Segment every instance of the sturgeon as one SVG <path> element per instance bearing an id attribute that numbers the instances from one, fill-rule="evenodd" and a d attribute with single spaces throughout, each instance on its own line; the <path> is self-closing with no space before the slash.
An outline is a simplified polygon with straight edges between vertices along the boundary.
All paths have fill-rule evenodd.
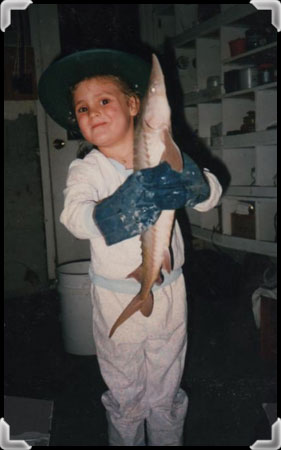
<path id="1" fill-rule="evenodd" d="M 174 170 L 181 172 L 183 168 L 181 153 L 171 136 L 171 113 L 166 94 L 165 81 L 158 58 L 153 53 L 152 58 L 152 67 L 147 91 L 142 103 L 141 114 L 135 131 L 134 148 L 134 171 L 156 166 L 163 161 L 168 162 Z M 119 326 L 139 310 L 144 316 L 148 317 L 152 314 L 154 300 L 152 290 L 154 283 L 162 283 L 161 268 L 170 273 L 172 269 L 171 258 L 169 247 L 174 220 L 175 210 L 163 210 L 156 223 L 141 234 L 142 264 L 130 274 L 126 278 L 133 277 L 142 284 L 140 291 L 124 310 L 113 325 L 109 335 L 111 337 Z"/>

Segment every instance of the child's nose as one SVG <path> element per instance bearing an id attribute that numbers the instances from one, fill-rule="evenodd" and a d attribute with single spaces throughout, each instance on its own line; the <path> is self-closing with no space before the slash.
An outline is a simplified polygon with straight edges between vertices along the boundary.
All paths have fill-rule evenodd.
<path id="1" fill-rule="evenodd" d="M 92 107 L 89 112 L 90 117 L 96 117 L 94 116 L 100 115 L 100 108 L 97 106 L 93 107 Z"/>

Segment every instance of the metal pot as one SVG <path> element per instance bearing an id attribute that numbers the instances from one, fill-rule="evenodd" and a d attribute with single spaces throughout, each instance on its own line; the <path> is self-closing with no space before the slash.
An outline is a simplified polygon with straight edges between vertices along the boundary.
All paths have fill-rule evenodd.
<path id="1" fill-rule="evenodd" d="M 240 70 L 239 73 L 239 88 L 242 89 L 247 89 L 252 88 L 258 85 L 258 71 L 257 67 L 248 67 L 248 68 Z"/>

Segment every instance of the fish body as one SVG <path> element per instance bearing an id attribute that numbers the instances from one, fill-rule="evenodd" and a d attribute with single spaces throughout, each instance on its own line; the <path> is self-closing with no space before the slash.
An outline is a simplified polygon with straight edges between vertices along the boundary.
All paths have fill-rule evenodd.
<path id="1" fill-rule="evenodd" d="M 147 92 L 142 104 L 141 113 L 135 133 L 134 152 L 134 171 L 156 166 L 162 161 L 167 161 L 175 171 L 182 171 L 182 159 L 180 151 L 171 136 L 171 113 L 166 94 L 164 77 L 157 56 L 152 55 L 152 68 Z M 144 316 L 149 317 L 153 308 L 153 295 L 151 290 L 155 282 L 159 284 L 162 282 L 161 269 L 165 269 L 169 273 L 172 269 L 169 247 L 174 220 L 174 210 L 163 210 L 156 223 L 141 235 L 142 255 L 142 265 L 127 276 L 136 278 L 141 284 L 140 292 L 133 299 L 120 315 L 111 329 L 109 337 L 111 337 L 117 328 L 134 313 L 140 310 Z"/>

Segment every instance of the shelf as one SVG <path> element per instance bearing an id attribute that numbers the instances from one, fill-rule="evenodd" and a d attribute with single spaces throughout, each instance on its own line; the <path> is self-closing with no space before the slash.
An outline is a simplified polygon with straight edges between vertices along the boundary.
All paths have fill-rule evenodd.
<path id="1" fill-rule="evenodd" d="M 260 190 L 259 194 L 257 189 L 256 192 L 257 196 L 253 196 L 253 194 L 249 194 L 249 195 L 246 193 L 247 187 L 245 187 L 244 195 L 241 195 L 237 189 L 237 193 L 234 193 L 234 188 L 231 194 L 227 193 L 223 195 L 222 200 L 226 199 L 238 201 L 242 199 L 240 198 L 243 197 L 243 201 L 261 201 L 265 203 L 269 203 L 276 202 L 277 200 L 276 194 L 277 192 L 277 188 L 274 193 L 275 193 L 275 196 L 265 196 L 261 195 L 261 194 L 263 187 L 258 187 L 261 189 Z M 235 189 L 240 187 L 236 186 Z M 248 189 L 252 187 L 250 186 L 249 185 Z"/>
<path id="2" fill-rule="evenodd" d="M 213 139 L 212 144 L 216 149 L 221 148 L 226 148 L 249 147 L 253 147 L 259 145 L 273 145 L 277 143 L 277 132 L 276 128 L 271 130 L 267 130 L 251 133 L 243 133 L 235 135 L 223 136 L 218 137 Z"/>
<path id="3" fill-rule="evenodd" d="M 272 82 L 274 83 L 269 83 L 257 86 L 253 88 L 236 91 L 226 94 L 222 95 L 221 92 L 220 87 L 212 90 L 205 89 L 197 92 L 195 91 L 184 94 L 184 107 L 196 105 L 200 103 L 215 103 L 219 102 L 223 99 L 243 96 L 252 95 L 254 92 L 264 90 L 277 89 L 277 82 Z"/>
<path id="4" fill-rule="evenodd" d="M 191 29 L 184 32 L 179 35 L 174 37 L 170 39 L 171 45 L 178 47 L 184 46 L 190 41 L 198 38 L 202 36 L 210 35 L 220 28 L 222 25 L 226 25 L 243 18 L 248 15 L 252 14 L 256 12 L 256 8 L 254 6 L 247 4 L 237 4 L 236 6 L 227 10 L 196 26 Z"/>
<path id="5" fill-rule="evenodd" d="M 271 186 L 230 186 L 227 190 L 225 194 L 225 196 L 243 197 L 255 197 L 254 200 L 268 198 L 276 198 L 277 196 L 277 187 Z"/>
<path id="6" fill-rule="evenodd" d="M 228 187 L 217 206 L 209 211 L 202 213 L 191 208 L 187 211 L 193 236 L 227 248 L 277 257 L 276 231 L 277 189 L 275 182 L 277 178 L 277 128 L 271 128 L 277 124 L 277 110 L 276 106 L 277 88 L 277 81 L 256 86 L 250 89 L 243 89 L 226 93 L 223 84 L 224 74 L 231 70 L 240 70 L 251 64 L 257 66 L 271 62 L 276 68 L 277 41 L 272 42 L 231 57 L 229 42 L 239 38 L 247 37 L 249 31 L 258 25 L 268 27 L 271 23 L 271 10 L 259 11 L 251 4 L 235 4 L 222 9 L 221 13 L 193 26 L 196 10 L 191 8 L 193 16 L 186 15 L 186 29 L 180 34 L 169 38 L 169 44 L 174 48 L 177 59 L 184 58 L 189 64 L 188 68 L 178 67 L 178 73 L 184 98 L 184 114 L 187 121 L 207 147 L 211 147 L 215 157 L 221 160 L 229 172 L 232 184 Z M 255 111 L 255 132 L 247 133 L 240 133 L 241 125 L 247 123 L 246 117 L 249 111 Z M 239 217 L 244 202 L 254 205 L 254 215 L 249 220 Z M 219 75 L 221 82 L 216 89 L 207 89 L 209 78 Z M 161 17 L 171 11 L 170 7 L 160 5 L 159 13 Z M 175 18 L 179 20 L 182 31 L 184 22 L 175 5 Z M 235 130 L 239 130 L 237 134 L 226 134 Z M 213 137 L 215 133 L 223 136 Z"/>
<path id="7" fill-rule="evenodd" d="M 218 88 L 210 89 L 206 89 L 196 92 L 192 92 L 184 94 L 184 107 L 197 105 L 201 103 L 216 103 L 220 102 L 222 98 L 221 91 L 220 87 Z"/>
<path id="8" fill-rule="evenodd" d="M 273 42 L 264 46 L 259 47 L 255 49 L 242 53 L 230 58 L 228 58 L 222 61 L 222 64 L 226 65 L 234 63 L 249 63 L 249 58 L 253 59 L 250 57 L 257 55 L 259 55 L 264 52 L 268 52 L 268 50 L 276 48 L 277 51 L 277 42 Z"/>
<path id="9" fill-rule="evenodd" d="M 238 91 L 231 92 L 223 95 L 222 98 L 222 99 L 235 97 L 240 96 L 244 96 L 253 93 L 257 91 L 273 89 L 277 89 L 277 82 L 271 82 L 273 83 L 268 83 L 261 85 L 259 85 L 250 89 L 246 89 Z"/>
<path id="10" fill-rule="evenodd" d="M 200 227 L 195 225 L 191 225 L 192 236 L 200 239 L 205 240 L 214 244 L 233 249 L 276 257 L 277 257 L 277 245 L 275 242 L 259 241 L 251 239 L 240 238 L 219 233 L 211 230 L 204 229 Z"/>

